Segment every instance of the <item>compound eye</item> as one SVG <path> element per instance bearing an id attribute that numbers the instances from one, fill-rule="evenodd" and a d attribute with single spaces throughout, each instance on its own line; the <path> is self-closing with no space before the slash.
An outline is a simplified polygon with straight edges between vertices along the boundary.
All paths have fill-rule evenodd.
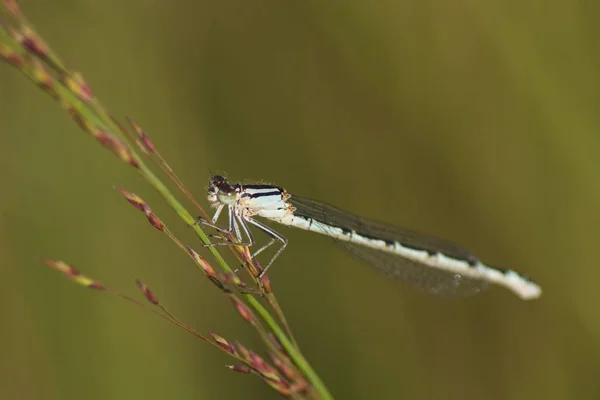
<path id="1" fill-rule="evenodd" d="M 218 193 L 218 200 L 223 204 L 233 204 L 236 200 L 236 192 L 231 187 L 230 190 L 223 190 Z"/>

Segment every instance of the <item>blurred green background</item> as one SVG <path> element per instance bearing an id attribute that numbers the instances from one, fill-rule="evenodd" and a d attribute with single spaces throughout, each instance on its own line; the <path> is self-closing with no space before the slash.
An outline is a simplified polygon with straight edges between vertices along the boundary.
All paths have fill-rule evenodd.
<path id="1" fill-rule="evenodd" d="M 20 3 L 40 33 L 69 64 L 82 72 L 98 96 L 115 116 L 131 115 L 147 132 L 203 205 L 210 171 L 227 173 L 233 181 L 268 181 L 359 214 L 447 238 L 466 246 L 486 261 L 533 276 L 545 289 L 541 300 L 526 302 L 496 286 L 480 296 L 456 300 L 440 299 L 385 280 L 318 235 L 281 228 L 291 243 L 269 276 L 305 354 L 337 399 L 600 399 L 600 268 L 598 256 L 600 187 L 599 2 L 591 0 L 478 2 L 474 0 L 438 1 L 185 1 L 24 1 Z M 116 184 L 142 196 L 183 241 L 200 249 L 197 239 L 139 176 L 79 129 L 54 102 L 11 67 L 0 64 L 0 261 L 3 273 L 0 285 L 0 399 L 275 399 L 279 397 L 256 378 L 227 371 L 228 357 L 170 324 L 119 299 L 74 285 L 39 262 L 45 257 L 66 259 L 91 277 L 139 297 L 133 278 L 143 279 L 175 314 L 203 332 L 212 331 L 256 349 L 263 348 L 254 331 L 233 312 L 230 303 L 192 266 L 187 257 L 112 190 Z"/>

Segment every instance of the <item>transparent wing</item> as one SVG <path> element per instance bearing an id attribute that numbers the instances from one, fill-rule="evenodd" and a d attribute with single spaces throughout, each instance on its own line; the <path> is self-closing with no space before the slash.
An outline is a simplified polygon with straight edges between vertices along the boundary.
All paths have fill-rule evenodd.
<path id="1" fill-rule="evenodd" d="M 449 272 L 418 263 L 391 253 L 387 253 L 363 246 L 342 241 L 336 240 L 337 244 L 346 250 L 355 258 L 367 263 L 381 274 L 407 284 L 417 290 L 447 297 L 460 296 L 471 296 L 487 289 L 488 283 L 484 281 L 465 277 L 459 274 Z"/>
<path id="2" fill-rule="evenodd" d="M 338 244 L 356 258 L 367 263 L 380 273 L 384 275 L 406 283 L 419 290 L 445 296 L 466 296 L 475 294 L 485 289 L 489 285 L 486 281 L 435 268 L 394 254 L 385 252 L 358 244 L 336 240 Z M 369 220 L 349 213 L 330 205 L 301 197 L 293 196 L 289 200 L 296 208 L 295 215 L 310 218 L 342 229 L 356 232 L 361 235 L 390 242 L 398 242 L 408 247 L 433 253 L 439 252 L 447 256 L 473 264 L 477 262 L 477 258 L 467 251 L 452 243 L 439 239 L 389 225 Z"/>

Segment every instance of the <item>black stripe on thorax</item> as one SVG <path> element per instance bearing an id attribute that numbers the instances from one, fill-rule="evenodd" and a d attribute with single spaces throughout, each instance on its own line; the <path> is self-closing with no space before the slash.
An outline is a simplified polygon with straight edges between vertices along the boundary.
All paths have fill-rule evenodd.
<path id="1" fill-rule="evenodd" d="M 249 184 L 245 185 L 241 185 L 242 189 L 271 189 L 279 191 L 279 192 L 283 192 L 285 190 L 281 187 L 275 186 L 273 185 L 259 184 Z"/>
<path id="2" fill-rule="evenodd" d="M 283 193 L 282 191 L 278 190 L 278 188 L 273 188 L 273 191 L 254 193 L 248 193 L 246 190 L 242 195 L 242 197 L 249 197 L 253 199 L 256 198 L 262 197 L 275 196 L 281 198 Z M 267 189 L 272 187 L 266 187 Z"/>

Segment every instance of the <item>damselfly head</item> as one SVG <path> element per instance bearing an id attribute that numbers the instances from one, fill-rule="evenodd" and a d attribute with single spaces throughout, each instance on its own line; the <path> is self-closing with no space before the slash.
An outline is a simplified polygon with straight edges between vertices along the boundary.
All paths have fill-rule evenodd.
<path id="1" fill-rule="evenodd" d="M 226 179 L 223 176 L 219 175 L 214 175 L 210 178 L 209 183 L 209 190 L 220 186 L 224 184 L 228 184 Z"/>
<path id="2" fill-rule="evenodd" d="M 217 201 L 222 204 L 232 204 L 236 201 L 237 193 L 235 187 L 231 186 L 224 177 L 219 175 L 216 175 L 210 178 L 208 191 L 209 193 L 209 200 L 213 201 Z"/>

